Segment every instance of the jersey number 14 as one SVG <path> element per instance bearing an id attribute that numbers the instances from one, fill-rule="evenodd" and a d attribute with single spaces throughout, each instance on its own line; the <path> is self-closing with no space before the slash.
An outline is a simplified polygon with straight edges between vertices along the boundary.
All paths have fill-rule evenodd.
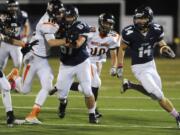
<path id="1" fill-rule="evenodd" d="M 150 56 L 151 54 L 151 46 L 146 47 L 146 48 L 142 46 L 143 47 L 141 47 L 137 50 L 139 50 L 139 58 L 143 58 L 144 55 Z"/>

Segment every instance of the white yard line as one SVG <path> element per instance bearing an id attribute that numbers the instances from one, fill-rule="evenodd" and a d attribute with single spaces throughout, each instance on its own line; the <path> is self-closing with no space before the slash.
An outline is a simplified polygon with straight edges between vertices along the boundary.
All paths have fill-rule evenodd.
<path id="1" fill-rule="evenodd" d="M 44 126 L 60 126 L 62 129 L 62 126 L 71 127 L 89 127 L 93 128 L 91 127 L 100 128 L 104 128 L 102 129 L 107 128 L 136 128 L 134 129 L 138 128 L 143 129 L 141 128 L 146 128 L 151 129 L 149 128 L 154 129 L 174 129 L 178 128 L 174 126 L 175 127 L 169 126 L 152 126 L 136 125 L 114 125 L 110 124 L 112 125 L 98 124 L 77 124 L 73 123 L 65 124 L 59 124 L 49 123 L 43 122 L 43 123 L 39 125 Z M 1 124 L 5 124 L 7 123 L 1 122 L 0 123 Z M 23 124 L 26 125 L 30 125 L 27 123 Z"/>
<path id="2" fill-rule="evenodd" d="M 163 112 L 163 110 L 159 109 L 135 109 L 131 108 L 133 109 L 127 108 L 101 108 L 101 110 L 106 111 L 126 111 L 137 112 L 135 111 L 142 112 Z M 26 106 L 22 107 L 18 106 L 13 106 L 13 108 L 22 109 L 32 109 L 32 106 Z M 57 110 L 58 107 L 42 107 L 43 110 Z M 69 110 L 86 110 L 84 111 L 88 110 L 85 108 L 66 108 Z M 1 109 L 5 107 L 1 106 L 0 106 Z"/>
<path id="3" fill-rule="evenodd" d="M 149 128 L 160 129 L 164 128 L 162 129 L 174 129 L 177 127 L 167 126 L 151 126 L 137 125 L 109 125 L 99 124 L 95 125 L 94 123 L 94 125 L 90 124 L 58 124 L 46 123 L 42 123 L 42 125 L 53 126 L 69 126 L 73 127 L 71 126 L 78 127 L 90 127 L 105 128 Z"/>
<path id="4" fill-rule="evenodd" d="M 127 97 L 123 96 L 125 97 L 117 96 L 99 96 L 99 98 L 104 99 L 141 99 L 148 100 L 152 98 L 146 97 L 132 97 L 134 96 L 130 97 Z M 22 96 L 27 97 L 35 97 L 38 95 L 32 94 L 25 95 L 19 94 L 15 94 L 17 95 L 12 94 L 12 97 L 22 97 L 20 96 L 24 97 Z M 69 98 L 83 98 L 83 96 L 80 96 L 76 95 L 78 96 L 74 95 L 76 96 L 70 95 Z M 180 98 L 172 98 L 174 97 L 170 98 L 169 96 L 169 99 L 174 100 L 180 100 Z M 52 95 L 54 96 L 48 96 L 51 97 L 57 97 L 57 95 Z"/>

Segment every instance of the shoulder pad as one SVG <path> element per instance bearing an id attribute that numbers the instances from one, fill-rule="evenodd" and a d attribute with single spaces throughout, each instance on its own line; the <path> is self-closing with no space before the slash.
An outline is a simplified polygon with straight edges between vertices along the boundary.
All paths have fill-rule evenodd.
<path id="1" fill-rule="evenodd" d="M 90 32 L 90 27 L 86 24 L 79 21 L 77 21 L 72 27 L 72 29 L 78 31 L 80 33 L 86 33 Z"/>
<path id="2" fill-rule="evenodd" d="M 122 35 L 125 36 L 126 35 L 127 36 L 133 33 L 134 31 L 134 27 L 135 26 L 131 25 L 126 27 L 122 30 Z"/>

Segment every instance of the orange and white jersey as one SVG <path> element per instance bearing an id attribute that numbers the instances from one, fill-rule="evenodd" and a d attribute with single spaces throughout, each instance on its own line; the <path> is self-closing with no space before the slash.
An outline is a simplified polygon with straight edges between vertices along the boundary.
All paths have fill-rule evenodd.
<path id="1" fill-rule="evenodd" d="M 107 53 L 109 49 L 115 49 L 120 46 L 120 36 L 117 32 L 113 31 L 112 31 L 105 37 L 101 37 L 99 32 L 97 29 L 96 32 L 93 32 L 89 34 L 88 39 L 88 43 L 87 41 L 88 47 L 88 48 L 90 55 L 90 59 L 92 63 L 99 62 L 105 62 L 106 60 L 106 56 L 107 58 L 106 53 Z"/>
<path id="2" fill-rule="evenodd" d="M 50 54 L 49 50 L 50 52 L 50 47 L 47 42 L 47 41 L 51 39 L 55 39 L 54 33 L 55 34 L 59 28 L 58 24 L 54 23 L 49 20 L 49 16 L 46 12 L 42 17 L 38 23 L 36 27 L 36 31 L 34 35 L 31 40 L 32 41 L 39 40 L 38 45 L 34 45 L 33 48 L 33 52 L 34 54 L 42 57 L 46 57 L 50 55 L 49 52 Z"/>

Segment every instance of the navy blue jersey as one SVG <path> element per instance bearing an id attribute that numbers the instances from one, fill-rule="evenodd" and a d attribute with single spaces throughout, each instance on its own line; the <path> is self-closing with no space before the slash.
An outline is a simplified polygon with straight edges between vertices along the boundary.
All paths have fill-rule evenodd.
<path id="1" fill-rule="evenodd" d="M 60 46 L 60 58 L 61 62 L 65 65 L 74 66 L 79 64 L 86 60 L 89 56 L 89 55 L 86 48 L 86 40 L 85 43 L 79 48 L 75 48 L 63 46 Z M 74 33 L 71 35 L 84 35 L 85 38 L 86 36 L 84 34 L 89 32 L 90 30 L 89 26 L 85 24 L 80 22 L 81 21 L 78 21 L 74 23 L 71 27 L 66 30 L 65 31 L 63 36 L 66 38 L 67 38 L 68 34 L 67 36 L 67 30 L 70 35 L 71 32 L 72 33 Z"/>
<path id="2" fill-rule="evenodd" d="M 130 49 L 131 53 L 132 63 L 132 65 L 137 64 L 142 64 L 150 61 L 153 60 L 153 56 L 155 43 L 156 43 L 162 40 L 164 36 L 163 28 L 161 25 L 157 24 L 151 24 L 147 33 L 144 35 L 133 26 L 135 25 L 131 25 L 127 27 L 125 27 L 122 31 L 122 38 L 123 42 L 127 44 Z"/>
<path id="3" fill-rule="evenodd" d="M 18 11 L 16 16 L 11 16 L 12 19 L 11 26 L 17 25 L 15 26 L 16 28 L 16 32 L 14 36 L 13 37 L 17 39 L 20 39 L 20 35 L 26 22 L 28 19 L 28 14 L 24 11 L 19 11 L 21 10 Z"/>

